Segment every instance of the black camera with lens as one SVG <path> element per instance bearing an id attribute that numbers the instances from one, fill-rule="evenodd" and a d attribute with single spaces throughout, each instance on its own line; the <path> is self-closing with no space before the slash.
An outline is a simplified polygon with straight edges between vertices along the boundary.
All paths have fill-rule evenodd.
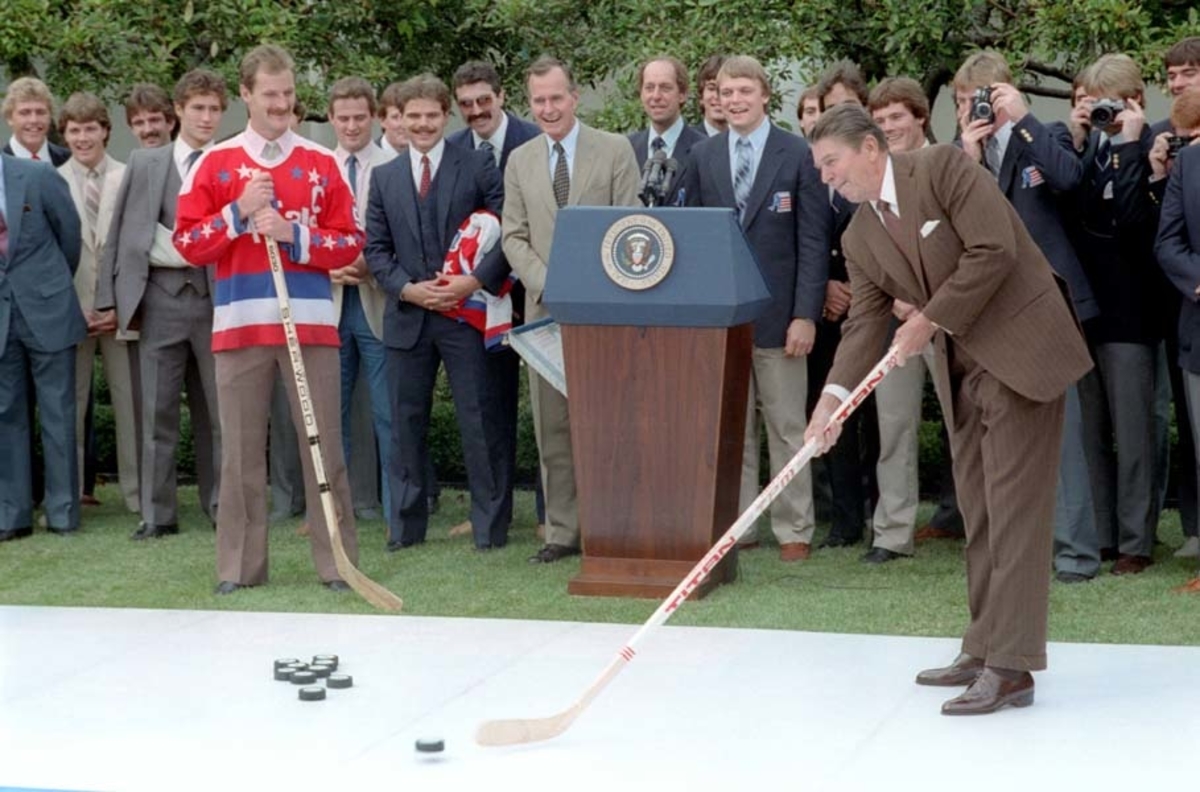
<path id="1" fill-rule="evenodd" d="M 1183 148 L 1189 146 L 1195 138 L 1195 136 L 1191 136 L 1169 135 L 1167 138 L 1168 154 L 1168 158 L 1175 158 Z"/>
<path id="2" fill-rule="evenodd" d="M 1096 129 L 1105 129 L 1112 126 L 1115 122 L 1118 114 L 1125 110 L 1125 103 L 1121 100 L 1102 99 L 1096 101 L 1092 106 L 1090 114 L 1090 125 Z"/>
<path id="3" fill-rule="evenodd" d="M 969 114 L 969 121 L 983 120 L 990 124 L 995 123 L 995 114 L 992 102 L 992 89 L 989 85 L 976 89 L 972 97 Z"/>

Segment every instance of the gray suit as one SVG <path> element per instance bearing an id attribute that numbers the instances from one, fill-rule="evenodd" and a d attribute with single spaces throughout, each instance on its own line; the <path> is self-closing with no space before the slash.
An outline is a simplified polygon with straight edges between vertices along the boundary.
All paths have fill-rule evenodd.
<path id="1" fill-rule="evenodd" d="M 503 252 L 526 288 L 525 319 L 533 322 L 549 313 L 541 304 L 558 207 L 555 200 L 549 166 L 550 147 L 544 134 L 522 145 L 513 153 L 504 174 Z M 579 547 L 580 539 L 575 493 L 575 481 L 566 398 L 531 371 L 530 378 L 531 399 L 546 502 L 546 539 L 549 544 Z M 567 205 L 637 206 L 638 172 L 634 151 L 626 138 L 579 124 L 579 134 Z"/>
<path id="2" fill-rule="evenodd" d="M 176 452 L 179 436 L 179 402 L 186 381 L 196 449 L 196 464 L 201 506 L 211 519 L 216 508 L 220 436 L 216 421 L 216 388 L 211 344 L 212 314 L 210 271 L 198 268 L 159 266 L 168 262 L 150 262 L 157 226 L 173 229 L 181 178 L 173 157 L 174 143 L 162 147 L 132 151 L 113 209 L 113 220 L 101 260 L 96 300 L 97 309 L 116 307 L 119 328 L 141 330 L 140 355 L 143 441 L 141 475 L 142 517 L 147 525 L 177 525 Z"/>
<path id="3" fill-rule="evenodd" d="M 32 370 L 46 461 L 46 492 L 44 501 L 49 527 L 59 530 L 75 530 L 79 524 L 79 490 L 75 448 L 74 346 L 86 337 L 86 326 L 73 285 L 73 274 L 78 266 L 81 248 L 80 221 L 64 179 L 49 166 L 0 155 L 6 241 L 0 250 L 0 531 L 27 530 L 32 527 L 32 491 L 28 450 L 31 436 L 28 377 Z"/>

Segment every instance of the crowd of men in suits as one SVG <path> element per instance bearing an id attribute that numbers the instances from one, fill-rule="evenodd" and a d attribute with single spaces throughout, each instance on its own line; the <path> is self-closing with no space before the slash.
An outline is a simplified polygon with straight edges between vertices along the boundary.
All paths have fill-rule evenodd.
<path id="1" fill-rule="evenodd" d="M 669 55 L 641 64 L 637 84 L 648 126 L 625 137 L 578 121 L 579 90 L 567 63 L 543 56 L 526 73 L 531 124 L 506 109 L 501 76 L 485 62 L 464 63 L 449 84 L 427 73 L 376 91 L 360 77 L 333 84 L 326 113 L 338 142 L 332 153 L 296 133 L 295 68 L 286 51 L 263 45 L 245 56 L 238 84 L 250 118 L 244 133 L 214 141 L 229 100 L 224 79 L 202 68 L 184 74 L 170 95 L 156 85 L 135 85 L 125 102 L 126 122 L 140 145 L 123 165 L 105 152 L 112 124 L 104 103 L 87 93 L 73 94 L 54 117 L 51 91 L 35 77 L 11 82 L 2 109 L 13 133 L 0 165 L 0 542 L 30 535 L 39 499 L 47 529 L 66 535 L 79 528 L 93 368 L 99 351 L 114 407 L 120 492 L 137 521 L 135 541 L 179 532 L 176 472 L 181 400 L 186 392 L 195 444 L 201 507 L 217 530 L 219 594 L 266 582 L 269 517 L 305 513 L 319 577 L 331 589 L 345 589 L 332 561 L 297 387 L 291 373 L 263 238 L 278 242 L 346 550 L 357 557 L 356 521 L 381 502 L 390 552 L 423 544 L 437 496 L 428 439 L 436 373 L 445 366 L 462 440 L 471 506 L 467 531 L 480 552 L 504 547 L 512 523 L 520 365 L 514 351 L 492 342 L 509 326 L 539 319 L 556 211 L 570 205 L 636 206 L 641 168 L 660 151 L 680 164 L 672 194 L 680 205 L 734 208 L 772 295 L 756 323 L 741 495 L 744 507 L 758 494 L 763 430 L 773 475 L 803 446 L 808 416 L 820 406 L 857 293 L 843 242 L 858 208 L 820 167 L 806 138 L 835 105 L 863 106 L 893 155 L 929 147 L 929 104 L 921 85 L 905 77 L 884 78 L 870 90 L 854 64 L 835 63 L 798 102 L 799 135 L 770 122 L 772 86 L 753 58 L 713 56 L 695 73 Z M 1150 565 L 1166 486 L 1167 427 L 1172 398 L 1179 430 L 1182 555 L 1199 556 L 1192 410 L 1200 403 L 1200 358 L 1192 350 L 1200 276 L 1200 182 L 1182 177 L 1200 166 L 1191 143 L 1200 132 L 1200 39 L 1185 39 L 1165 54 L 1172 117 L 1151 126 L 1143 114 L 1145 81 L 1129 57 L 1108 54 L 1080 73 L 1068 123 L 1039 121 L 1029 110 L 1002 57 L 986 51 L 969 57 L 954 77 L 960 154 L 991 179 L 1057 275 L 1095 367 L 1067 384 L 1053 507 L 1053 568 L 1062 583 L 1088 581 L 1111 559 L 1114 574 L 1137 574 Z M 869 408 L 856 412 L 814 478 L 805 471 L 773 505 L 770 522 L 783 562 L 808 560 L 816 549 L 868 543 L 863 561 L 879 565 L 913 555 L 917 542 L 965 533 L 948 466 L 937 515 L 918 531 L 917 454 L 926 372 L 936 378 L 936 345 L 930 342 L 881 384 Z M 546 543 L 529 561 L 550 564 L 580 551 L 567 399 L 531 371 L 531 402 L 539 455 L 539 515 Z M 892 333 L 927 305 L 928 282 L 891 294 Z M 814 489 L 828 502 L 831 533 L 816 547 Z M 45 466 L 30 463 L 34 425 L 40 425 Z M 693 84 L 702 123 L 684 123 Z M 1110 120 L 1094 120 L 1097 103 L 1119 101 Z M 467 128 L 445 134 L 455 104 Z M 54 122 L 68 148 L 47 140 Z"/>

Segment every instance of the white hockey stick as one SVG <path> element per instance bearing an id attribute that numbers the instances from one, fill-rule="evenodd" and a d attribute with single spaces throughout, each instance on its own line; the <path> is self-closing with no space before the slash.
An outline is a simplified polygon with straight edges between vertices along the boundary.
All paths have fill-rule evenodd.
<path id="1" fill-rule="evenodd" d="M 374 606 L 386 611 L 400 611 L 404 604 L 399 597 L 365 575 L 352 564 L 343 547 L 334 499 L 324 468 L 317 423 L 312 403 L 300 345 L 290 305 L 290 299 L 279 250 L 275 239 L 264 235 L 291 363 L 302 412 L 302 416 L 311 453 L 315 476 L 319 490 L 323 513 L 329 534 L 332 551 L 338 573 L 357 593 Z"/>
<path id="2" fill-rule="evenodd" d="M 616 656 L 574 704 L 564 711 L 546 718 L 493 720 L 482 723 L 475 734 L 476 742 L 483 746 L 500 746 L 545 741 L 562 734 L 611 681 L 636 655 L 634 648 L 651 629 L 664 623 L 702 582 L 776 498 L 816 454 L 819 445 L 814 441 L 805 444 L 707 553 L 684 578 L 648 620 L 619 651 Z M 827 425 L 842 424 L 869 395 L 888 373 L 900 363 L 898 351 L 893 346 L 843 403 Z"/>

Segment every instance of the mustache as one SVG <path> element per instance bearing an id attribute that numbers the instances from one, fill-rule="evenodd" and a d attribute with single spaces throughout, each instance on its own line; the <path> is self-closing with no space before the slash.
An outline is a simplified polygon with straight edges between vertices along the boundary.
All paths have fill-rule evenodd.
<path id="1" fill-rule="evenodd" d="M 467 122 L 470 123 L 478 120 L 482 120 L 486 119 L 489 120 L 493 117 L 492 112 L 488 111 L 474 114 L 467 117 Z"/>

